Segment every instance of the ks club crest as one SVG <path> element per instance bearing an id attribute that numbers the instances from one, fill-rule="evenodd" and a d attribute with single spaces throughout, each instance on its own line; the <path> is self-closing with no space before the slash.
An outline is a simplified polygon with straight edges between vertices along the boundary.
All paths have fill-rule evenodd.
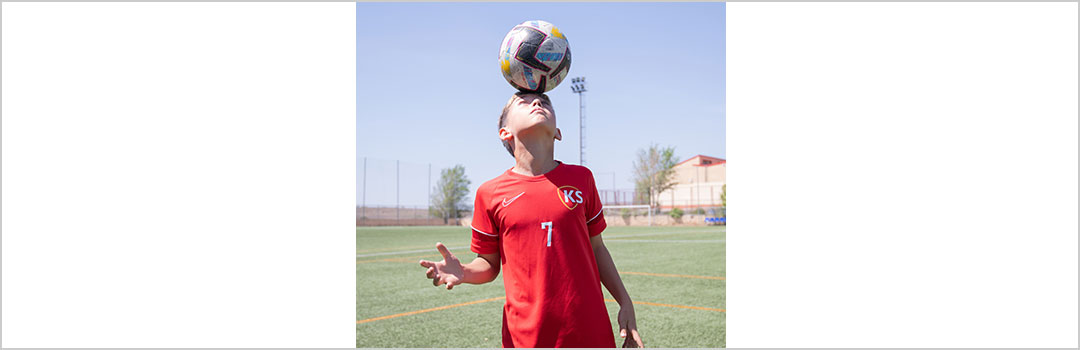
<path id="1" fill-rule="evenodd" d="M 582 192 L 575 187 L 567 185 L 556 188 L 557 196 L 564 205 L 570 210 L 575 209 L 577 205 L 583 202 Z"/>

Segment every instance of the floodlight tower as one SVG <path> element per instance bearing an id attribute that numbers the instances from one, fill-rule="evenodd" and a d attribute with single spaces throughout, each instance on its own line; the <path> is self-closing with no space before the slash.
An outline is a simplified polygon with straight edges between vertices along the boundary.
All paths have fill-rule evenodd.
<path id="1" fill-rule="evenodd" d="M 585 149 L 586 145 L 585 138 L 585 115 L 584 92 L 586 92 L 585 79 L 584 77 L 576 77 L 572 79 L 572 86 L 571 86 L 573 93 L 579 94 L 579 129 L 580 143 L 579 141 L 580 150 L 579 157 L 580 165 L 585 166 Z"/>

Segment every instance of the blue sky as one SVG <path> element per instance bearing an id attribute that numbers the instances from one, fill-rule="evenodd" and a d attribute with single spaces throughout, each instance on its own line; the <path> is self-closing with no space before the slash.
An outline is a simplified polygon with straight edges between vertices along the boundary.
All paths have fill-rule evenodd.
<path id="1" fill-rule="evenodd" d="M 401 205 L 427 204 L 427 164 L 432 164 L 433 181 L 437 181 L 439 169 L 462 163 L 472 184 L 469 191 L 513 166 L 513 160 L 496 137 L 498 113 L 514 90 L 502 77 L 496 62 L 501 39 L 514 26 L 527 20 L 540 19 L 553 23 L 567 36 L 573 56 L 568 80 L 550 92 L 563 140 L 555 143 L 555 159 L 579 165 L 578 96 L 571 91 L 569 77 L 584 76 L 588 81 L 586 96 L 586 165 L 595 173 L 600 189 L 612 189 L 612 172 L 618 189 L 632 189 L 632 165 L 636 152 L 652 143 L 674 147 L 681 160 L 700 154 L 725 158 L 725 7 L 723 3 L 363 3 L 357 3 L 357 203 L 366 186 L 366 204 L 395 205 L 397 193 L 394 182 L 396 160 L 402 161 Z M 364 157 L 368 158 L 367 185 L 362 187 Z"/>

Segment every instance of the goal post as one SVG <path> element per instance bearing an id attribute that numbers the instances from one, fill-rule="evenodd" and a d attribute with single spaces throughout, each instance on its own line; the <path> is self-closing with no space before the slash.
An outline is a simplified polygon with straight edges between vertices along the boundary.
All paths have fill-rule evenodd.
<path id="1" fill-rule="evenodd" d="M 614 205 L 610 206 L 604 206 L 603 211 L 614 210 L 619 210 L 623 209 L 636 210 L 644 209 L 647 213 L 648 217 L 648 225 L 651 226 L 653 225 L 652 214 L 651 206 L 647 205 Z M 608 217 L 610 212 L 605 212 L 605 217 Z"/>

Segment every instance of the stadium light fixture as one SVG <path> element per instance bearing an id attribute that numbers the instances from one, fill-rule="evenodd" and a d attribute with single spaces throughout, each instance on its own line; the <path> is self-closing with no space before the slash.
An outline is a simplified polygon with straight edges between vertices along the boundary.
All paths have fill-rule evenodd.
<path id="1" fill-rule="evenodd" d="M 579 95 L 579 162 L 583 167 L 586 163 L 585 158 L 585 149 L 586 145 L 585 138 L 585 115 L 584 92 L 586 92 L 585 77 L 575 77 L 571 79 L 572 83 L 571 87 L 573 92 Z"/>

